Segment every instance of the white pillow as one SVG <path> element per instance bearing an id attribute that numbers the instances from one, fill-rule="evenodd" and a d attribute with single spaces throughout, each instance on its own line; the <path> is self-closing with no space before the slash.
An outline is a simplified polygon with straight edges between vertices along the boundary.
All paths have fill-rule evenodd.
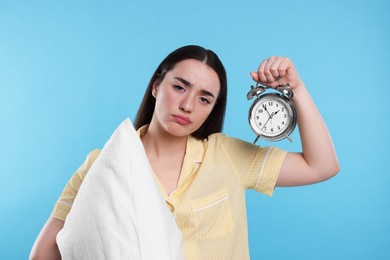
<path id="1" fill-rule="evenodd" d="M 168 208 L 156 182 L 142 144 L 139 137 L 128 118 L 115 131 L 88 172 L 78 192 L 71 210 L 67 217 L 63 229 L 57 234 L 57 243 L 63 259 L 111 259 L 115 260 L 126 259 L 184 259 L 182 244 L 182 235 L 174 220 Z"/>

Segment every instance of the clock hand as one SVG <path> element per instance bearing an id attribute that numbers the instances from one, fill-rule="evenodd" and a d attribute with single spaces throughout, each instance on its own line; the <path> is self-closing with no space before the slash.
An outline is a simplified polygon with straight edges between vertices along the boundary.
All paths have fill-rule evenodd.
<path id="1" fill-rule="evenodd" d="M 262 130 L 265 126 L 266 128 L 266 124 L 268 123 L 268 121 L 272 119 L 272 118 L 271 114 L 269 117 L 262 128 Z M 272 122 L 272 121 L 271 120 L 271 122 Z"/>
<path id="2" fill-rule="evenodd" d="M 270 117 L 271 115 L 268 111 L 266 105 L 262 104 L 264 105 L 262 105 L 264 109 L 268 114 Z"/>
<path id="3" fill-rule="evenodd" d="M 272 126 L 272 119 L 274 115 L 274 112 L 272 112 L 269 119 L 270 119 L 271 124 Z"/>
<path id="4" fill-rule="evenodd" d="M 275 113 L 275 111 L 271 113 L 273 114 L 269 115 L 271 116 L 271 126 L 272 124 L 272 120 L 273 116 L 277 114 L 280 110 L 276 111 Z"/>
<path id="5" fill-rule="evenodd" d="M 272 116 L 276 115 L 280 110 L 277 111 L 272 113 Z"/>
<path id="6" fill-rule="evenodd" d="M 279 112 L 281 110 L 279 110 L 275 112 L 273 112 L 270 114 L 267 109 L 265 105 L 263 103 L 263 107 L 265 111 L 269 114 L 269 117 L 264 125 L 262 129 L 265 127 L 269 120 L 270 121 L 271 119 L 271 126 L 272 124 L 272 120 L 273 116 Z"/>
<path id="7" fill-rule="evenodd" d="M 269 117 L 268 119 L 262 128 L 263 130 L 266 126 L 266 125 L 270 119 Z"/>

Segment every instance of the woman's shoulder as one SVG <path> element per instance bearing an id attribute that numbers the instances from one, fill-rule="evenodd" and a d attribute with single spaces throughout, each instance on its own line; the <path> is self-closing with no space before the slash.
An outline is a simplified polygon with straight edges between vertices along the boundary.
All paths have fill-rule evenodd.
<path id="1" fill-rule="evenodd" d="M 207 142 L 217 142 L 221 143 L 224 142 L 229 142 L 244 141 L 240 139 L 235 137 L 232 137 L 224 133 L 220 132 L 216 133 L 214 133 L 208 136 L 205 140 Z"/>
<path id="2" fill-rule="evenodd" d="M 221 148 L 227 150 L 238 150 L 242 149 L 249 150 L 258 150 L 263 148 L 259 146 L 240 138 L 229 136 L 228 134 L 222 133 L 215 133 L 210 135 L 209 135 L 207 139 L 205 139 L 205 143 L 206 142 L 208 146 L 213 145 L 216 147 Z"/>
<path id="3" fill-rule="evenodd" d="M 221 147 L 226 146 L 231 146 L 237 143 L 244 142 L 246 142 L 238 138 L 234 137 L 232 137 L 224 133 L 218 132 L 220 133 L 215 133 L 208 136 L 208 138 L 204 140 L 204 143 L 206 143 L 209 145 L 213 145 Z"/>
<path id="4" fill-rule="evenodd" d="M 88 160 L 95 161 L 100 154 L 101 153 L 101 149 L 95 149 L 90 152 L 89 153 L 87 156 L 87 162 Z"/>
<path id="5" fill-rule="evenodd" d="M 83 163 L 78 169 L 75 173 L 74 176 L 78 176 L 78 178 L 82 181 L 85 177 L 87 173 L 100 154 L 101 153 L 101 149 L 95 149 L 88 153 Z"/>
<path id="6" fill-rule="evenodd" d="M 93 149 L 95 150 L 91 150 L 87 155 L 83 164 L 85 166 L 88 168 L 93 164 L 100 154 L 101 153 L 101 149 Z"/>
<path id="7" fill-rule="evenodd" d="M 214 133 L 208 136 L 205 140 L 207 142 L 211 142 L 209 141 L 213 142 L 227 140 L 232 138 L 228 136 L 224 133 L 220 132 L 216 133 Z"/>

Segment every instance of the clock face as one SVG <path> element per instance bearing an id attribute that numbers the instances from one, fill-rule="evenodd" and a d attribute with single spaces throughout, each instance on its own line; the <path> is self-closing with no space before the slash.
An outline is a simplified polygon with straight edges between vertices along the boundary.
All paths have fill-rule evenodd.
<path id="1" fill-rule="evenodd" d="M 290 104 L 290 102 L 278 94 L 266 94 L 257 99 L 253 105 L 250 111 L 249 118 L 250 124 L 253 130 L 264 139 L 267 139 L 273 141 L 281 140 L 289 135 L 295 127 L 296 121 L 295 110 Z"/>

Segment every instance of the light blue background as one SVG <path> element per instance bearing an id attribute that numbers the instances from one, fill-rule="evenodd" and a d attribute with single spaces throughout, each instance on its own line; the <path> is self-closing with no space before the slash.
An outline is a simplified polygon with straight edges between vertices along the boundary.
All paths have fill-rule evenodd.
<path id="1" fill-rule="evenodd" d="M 390 259 L 390 207 L 388 154 L 390 113 L 389 104 L 389 32 L 389 3 L 383 0 L 355 1 L 330 0 L 318 1 L 220 1 L 202 0 L 147 1 L 0 1 L 0 255 L 0 259 L 26 259 L 34 241 L 67 181 L 92 149 L 101 148 L 115 128 L 127 117 L 133 119 L 149 79 L 156 66 L 171 51 L 185 44 L 200 44 L 217 52 L 227 68 L 229 83 L 228 107 L 224 132 L 251 142 L 255 138 L 247 123 L 247 113 L 250 103 L 245 98 L 251 84 L 249 72 L 256 69 L 261 60 L 271 55 L 289 56 L 295 63 L 327 123 L 334 140 L 341 166 L 340 174 L 329 181 L 311 186 L 292 188 L 278 188 L 272 198 L 248 192 L 248 216 L 251 259 Z M 293 134 L 294 144 L 284 141 L 275 144 L 290 151 L 300 150 L 298 133 Z"/>

